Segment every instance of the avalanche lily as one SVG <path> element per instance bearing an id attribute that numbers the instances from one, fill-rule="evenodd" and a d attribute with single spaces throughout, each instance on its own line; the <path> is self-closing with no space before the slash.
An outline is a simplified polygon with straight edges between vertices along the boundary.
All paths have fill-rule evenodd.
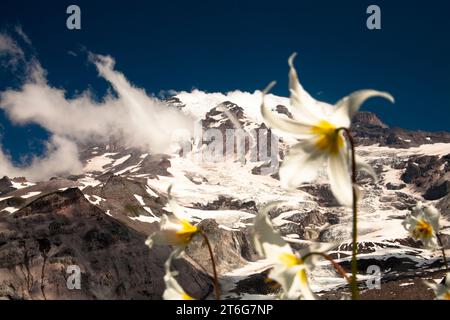
<path id="1" fill-rule="evenodd" d="M 293 136 L 302 141 L 291 148 L 280 169 L 280 180 L 285 187 L 295 188 L 306 182 L 310 182 L 315 179 L 323 162 L 327 163 L 331 189 L 338 201 L 343 205 L 352 206 L 352 183 L 349 164 L 349 154 L 346 140 L 343 133 L 343 129 L 349 129 L 352 117 L 356 114 L 364 101 L 372 97 L 384 97 L 393 103 L 394 99 L 390 94 L 373 90 L 365 90 L 357 91 L 337 102 L 335 106 L 316 100 L 309 95 L 300 84 L 293 62 L 296 54 L 293 54 L 289 59 L 290 70 L 289 75 L 290 100 L 294 119 L 289 119 L 270 110 L 264 105 L 264 95 L 261 107 L 261 113 L 266 124 L 270 127 Z M 361 169 L 366 171 L 373 176 L 376 176 L 374 170 L 357 158 L 356 165 Z M 266 94 L 267 90 L 262 94 Z"/>
<path id="2" fill-rule="evenodd" d="M 434 249 L 438 248 L 438 235 L 440 227 L 439 225 L 440 213 L 435 207 L 431 206 L 425 206 L 419 202 L 412 210 L 411 214 L 407 216 L 403 223 L 403 225 L 413 238 L 417 240 L 421 240 L 425 248 Z"/>
<path id="3" fill-rule="evenodd" d="M 274 230 L 272 223 L 269 218 L 268 212 L 279 203 L 274 203 L 267 206 L 255 217 L 254 226 L 253 242 L 258 253 L 270 261 L 274 265 L 268 276 L 268 278 L 275 281 L 282 287 L 284 293 L 284 297 L 288 299 L 297 299 L 300 297 L 310 300 L 315 299 L 313 294 L 309 287 L 307 273 L 307 271 L 313 268 L 314 260 L 313 258 L 305 260 L 302 258 L 311 251 L 308 249 L 295 254 L 288 243 L 284 241 L 280 234 Z"/>
<path id="4" fill-rule="evenodd" d="M 200 231 L 195 225 L 191 224 L 184 214 L 181 209 L 171 197 L 169 187 L 169 205 L 172 210 L 173 216 L 163 215 L 160 222 L 160 231 L 159 231 L 152 235 L 147 239 L 146 244 L 151 248 L 153 244 L 164 245 L 170 245 L 180 247 L 186 247 L 190 242 L 194 235 L 198 234 Z"/>
<path id="5" fill-rule="evenodd" d="M 444 280 L 444 283 L 438 284 L 429 282 L 425 282 L 425 284 L 432 288 L 435 293 L 437 301 L 438 300 L 450 300 L 450 273 L 447 273 Z"/>
<path id="6" fill-rule="evenodd" d="M 166 300 L 196 300 L 188 295 L 182 288 L 175 278 L 178 274 L 178 272 L 171 272 L 171 265 L 174 258 L 181 254 L 181 250 L 176 250 L 172 252 L 165 264 L 165 271 L 166 273 L 164 277 L 164 281 L 166 288 L 163 294 L 163 299 Z"/>
<path id="7" fill-rule="evenodd" d="M 192 224 L 189 220 L 189 215 L 183 207 L 181 206 L 172 198 L 171 193 L 172 186 L 170 186 L 168 190 L 168 204 L 174 216 L 163 215 L 161 219 L 160 226 L 161 230 L 158 232 L 152 235 L 147 239 L 146 244 L 151 248 L 155 244 L 176 246 L 177 247 L 176 251 L 185 249 L 195 235 L 200 235 L 203 239 L 208 249 L 209 255 L 210 255 L 214 279 L 214 286 L 215 296 L 217 300 L 220 300 L 221 293 L 216 264 L 212 247 L 207 235 L 198 227 Z M 177 289 L 176 287 L 172 280 L 173 288 Z"/>

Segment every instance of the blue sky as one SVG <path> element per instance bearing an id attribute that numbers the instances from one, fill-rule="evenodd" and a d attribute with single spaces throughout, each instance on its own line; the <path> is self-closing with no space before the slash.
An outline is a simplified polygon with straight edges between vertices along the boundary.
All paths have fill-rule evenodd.
<path id="1" fill-rule="evenodd" d="M 98 77 L 94 66 L 88 63 L 83 48 L 96 53 L 110 55 L 116 59 L 118 68 L 134 84 L 156 94 L 163 90 L 189 90 L 196 88 L 210 92 L 235 90 L 252 91 L 262 88 L 273 79 L 279 82 L 273 93 L 287 96 L 287 57 L 294 51 L 299 53 L 296 64 L 303 85 L 314 96 L 330 103 L 356 89 L 371 88 L 392 92 L 398 102 L 393 106 L 380 100 L 370 101 L 364 109 L 374 111 L 390 126 L 436 131 L 449 129 L 450 109 L 450 43 L 448 36 L 450 29 L 450 3 L 441 0 L 417 1 L 398 0 L 394 1 L 320 1 L 220 1 L 41 1 L 1 0 L 0 9 L 0 31 L 13 34 L 14 27 L 20 24 L 33 43 L 32 49 L 21 43 L 27 54 L 36 56 L 47 71 L 50 85 L 66 89 L 69 97 L 88 88 L 101 98 L 107 89 L 107 83 Z M 3 146 L 18 163 L 22 157 L 40 153 L 47 134 L 36 125 L 21 127 L 12 125 L 0 110 L 0 130 Z M 66 28 L 66 7 L 71 4 L 78 4 L 82 11 L 82 31 L 71 31 Z M 382 12 L 382 30 L 371 31 L 366 28 L 366 7 L 371 4 L 379 4 Z M 0 90 L 20 86 L 21 81 L 16 72 L 0 68 Z"/>

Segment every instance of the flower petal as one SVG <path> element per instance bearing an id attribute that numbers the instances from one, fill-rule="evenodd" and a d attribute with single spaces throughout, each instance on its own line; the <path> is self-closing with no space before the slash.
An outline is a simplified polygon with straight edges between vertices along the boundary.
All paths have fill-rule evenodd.
<path id="1" fill-rule="evenodd" d="M 253 241 L 255 248 L 259 254 L 271 260 L 276 260 L 281 253 L 285 252 L 292 253 L 292 250 L 289 245 L 275 229 L 274 231 L 273 225 L 268 215 L 269 211 L 279 205 L 282 202 L 272 202 L 261 209 L 260 213 L 255 216 L 254 222 L 254 226 Z"/>
<path id="2" fill-rule="evenodd" d="M 312 242 L 309 246 L 300 250 L 299 253 L 300 257 L 302 258 L 312 252 L 325 253 L 335 248 L 340 244 L 338 243 L 332 243 L 316 242 Z M 309 271 L 314 269 L 317 264 L 319 260 L 323 259 L 324 258 L 319 255 L 312 255 L 305 259 L 304 258 L 304 262 L 306 266 Z"/>
<path id="3" fill-rule="evenodd" d="M 288 293 L 287 292 L 287 296 L 291 296 L 297 292 L 301 292 L 302 298 L 305 300 L 315 300 L 315 297 L 310 288 L 308 282 L 306 270 L 305 268 L 298 270 L 295 278 Z"/>
<path id="4" fill-rule="evenodd" d="M 440 213 L 434 206 L 430 205 L 424 208 L 424 213 L 428 220 L 432 226 L 434 231 L 437 233 L 441 232 L 440 231 Z"/>
<path id="5" fill-rule="evenodd" d="M 287 299 L 298 299 L 301 292 L 297 292 L 295 296 L 291 291 L 291 288 L 295 280 L 297 272 L 297 268 L 286 268 L 279 265 L 275 265 L 268 275 L 269 278 L 277 282 L 282 288 L 285 294 Z"/>
<path id="6" fill-rule="evenodd" d="M 331 122 L 338 127 L 342 127 L 349 128 L 353 117 L 358 111 L 363 103 L 368 99 L 374 97 L 382 97 L 388 100 L 393 103 L 395 102 L 394 98 L 389 93 L 372 90 L 361 90 L 353 93 L 345 97 L 336 103 L 336 110 L 331 117 Z"/>
<path id="7" fill-rule="evenodd" d="M 176 272 L 172 272 L 171 269 L 172 261 L 182 253 L 181 248 L 172 252 L 168 258 L 165 263 L 165 272 L 164 281 L 166 288 L 163 294 L 163 300 L 191 300 L 192 298 L 188 295 L 187 295 L 183 289 L 179 284 L 175 278 L 178 273 Z"/>
<path id="8" fill-rule="evenodd" d="M 351 207 L 353 202 L 353 194 L 351 176 L 349 171 L 349 167 L 346 154 L 342 149 L 340 152 L 329 156 L 328 167 L 328 173 L 330 181 L 331 190 L 336 198 L 342 205 L 346 206 Z"/>
<path id="9" fill-rule="evenodd" d="M 375 183 L 378 183 L 378 177 L 373 167 L 365 162 L 364 162 L 362 158 L 356 155 L 355 156 L 356 167 L 358 171 L 363 171 L 367 173 L 373 178 Z"/>
<path id="10" fill-rule="evenodd" d="M 270 128 L 278 130 L 292 135 L 300 139 L 309 138 L 313 135 L 312 130 L 312 125 L 307 122 L 303 123 L 281 116 L 281 115 L 270 110 L 266 107 L 264 101 L 265 93 L 263 93 L 261 108 L 261 113 L 264 121 Z"/>
<path id="11" fill-rule="evenodd" d="M 289 75 L 289 88 L 291 95 L 290 99 L 291 101 L 292 112 L 295 118 L 300 121 L 305 121 L 309 123 L 316 123 L 323 119 L 326 109 L 331 110 L 332 106 L 328 104 L 315 100 L 302 86 L 299 81 L 298 76 L 296 70 L 294 66 L 294 60 L 297 54 L 296 52 L 289 57 L 288 62 L 290 68 Z"/>
<path id="12" fill-rule="evenodd" d="M 171 210 L 171 211 L 176 218 L 180 220 L 185 220 L 192 221 L 191 217 L 188 212 L 187 214 L 186 208 L 183 207 L 178 204 L 172 196 L 172 191 L 173 185 L 170 185 L 167 192 L 168 194 L 168 204 Z"/>
<path id="13" fill-rule="evenodd" d="M 316 178 L 319 171 L 326 156 L 326 154 L 319 149 L 314 147 L 315 141 L 307 140 L 293 146 L 285 158 L 280 168 L 279 173 L 281 184 L 287 188 L 296 188 L 306 182 L 311 182 Z"/>

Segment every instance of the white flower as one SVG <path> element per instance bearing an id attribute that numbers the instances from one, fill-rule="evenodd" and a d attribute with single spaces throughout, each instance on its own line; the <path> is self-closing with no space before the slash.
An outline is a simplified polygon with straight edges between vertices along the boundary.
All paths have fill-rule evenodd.
<path id="1" fill-rule="evenodd" d="M 450 273 L 447 273 L 445 277 L 444 284 L 439 284 L 427 282 L 424 283 L 434 290 L 437 299 L 440 300 L 450 300 Z"/>
<path id="2" fill-rule="evenodd" d="M 174 201 L 170 195 L 171 186 L 168 191 L 169 197 L 169 205 L 171 208 L 173 216 L 163 215 L 160 222 L 160 230 L 152 235 L 147 239 L 146 244 L 151 248 L 153 244 L 164 245 L 170 245 L 184 247 L 188 245 L 194 235 L 200 232 L 198 228 L 190 223 L 180 206 Z"/>
<path id="3" fill-rule="evenodd" d="M 421 240 L 423 244 L 426 248 L 433 249 L 439 248 L 438 242 L 437 235 L 439 231 L 440 227 L 439 223 L 440 215 L 439 211 L 435 207 L 431 206 L 424 206 L 420 201 L 412 210 L 411 214 L 407 215 L 406 219 L 404 220 L 403 224 L 406 230 L 410 233 L 413 238 L 417 240 Z"/>
<path id="4" fill-rule="evenodd" d="M 183 247 L 189 244 L 193 236 L 198 232 L 198 228 L 190 223 L 189 221 L 184 219 L 180 219 L 175 216 L 171 216 L 163 215 L 160 222 L 160 230 L 152 235 L 147 239 L 146 244 L 151 248 L 153 244 L 179 246 Z"/>
<path id="5" fill-rule="evenodd" d="M 302 141 L 291 148 L 280 169 L 280 179 L 283 185 L 290 188 L 295 188 L 304 183 L 315 179 L 322 163 L 327 162 L 331 189 L 336 198 L 343 205 L 352 206 L 352 184 L 349 165 L 349 154 L 346 141 L 342 131 L 338 129 L 350 127 L 352 117 L 357 113 L 362 103 L 367 99 L 373 97 L 382 97 L 394 102 L 394 98 L 390 94 L 373 90 L 365 90 L 357 91 L 337 102 L 335 106 L 315 100 L 303 88 L 299 82 L 297 74 L 293 64 L 295 54 L 289 58 L 290 71 L 289 76 L 289 83 L 291 95 L 291 106 L 294 119 L 290 119 L 273 112 L 264 105 L 264 95 L 261 111 L 265 123 L 272 128 L 291 135 Z M 372 168 L 358 158 L 356 162 L 359 169 L 364 170 L 376 177 L 376 175 Z"/>
<path id="6" fill-rule="evenodd" d="M 166 273 L 164 277 L 164 281 L 166 288 L 163 294 L 163 299 L 166 300 L 196 300 L 188 295 L 182 288 L 175 278 L 178 274 L 178 272 L 172 272 L 171 269 L 172 260 L 176 257 L 180 255 L 181 250 L 176 250 L 172 252 L 165 264 L 165 271 Z"/>
<path id="7" fill-rule="evenodd" d="M 300 297 L 310 300 L 315 298 L 309 287 L 307 275 L 307 271 L 313 268 L 314 259 L 310 258 L 305 261 L 302 258 L 311 250 L 316 252 L 322 248 L 309 248 L 297 253 L 293 251 L 288 243 L 284 241 L 280 234 L 274 230 L 273 226 L 269 218 L 268 213 L 271 209 L 280 203 L 276 202 L 264 207 L 259 214 L 255 217 L 254 226 L 253 242 L 258 253 L 270 261 L 274 265 L 268 277 L 280 284 L 284 292 L 283 298 L 292 299 L 297 299 Z"/>

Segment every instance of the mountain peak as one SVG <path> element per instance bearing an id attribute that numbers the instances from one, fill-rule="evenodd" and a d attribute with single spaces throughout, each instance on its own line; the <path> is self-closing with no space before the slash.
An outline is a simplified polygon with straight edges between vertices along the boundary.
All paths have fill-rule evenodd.
<path id="1" fill-rule="evenodd" d="M 376 114 L 371 112 L 363 111 L 364 112 L 359 112 L 354 116 L 353 121 L 355 125 L 362 124 L 367 125 L 367 124 L 383 128 L 388 128 L 388 126 L 381 121 Z"/>

